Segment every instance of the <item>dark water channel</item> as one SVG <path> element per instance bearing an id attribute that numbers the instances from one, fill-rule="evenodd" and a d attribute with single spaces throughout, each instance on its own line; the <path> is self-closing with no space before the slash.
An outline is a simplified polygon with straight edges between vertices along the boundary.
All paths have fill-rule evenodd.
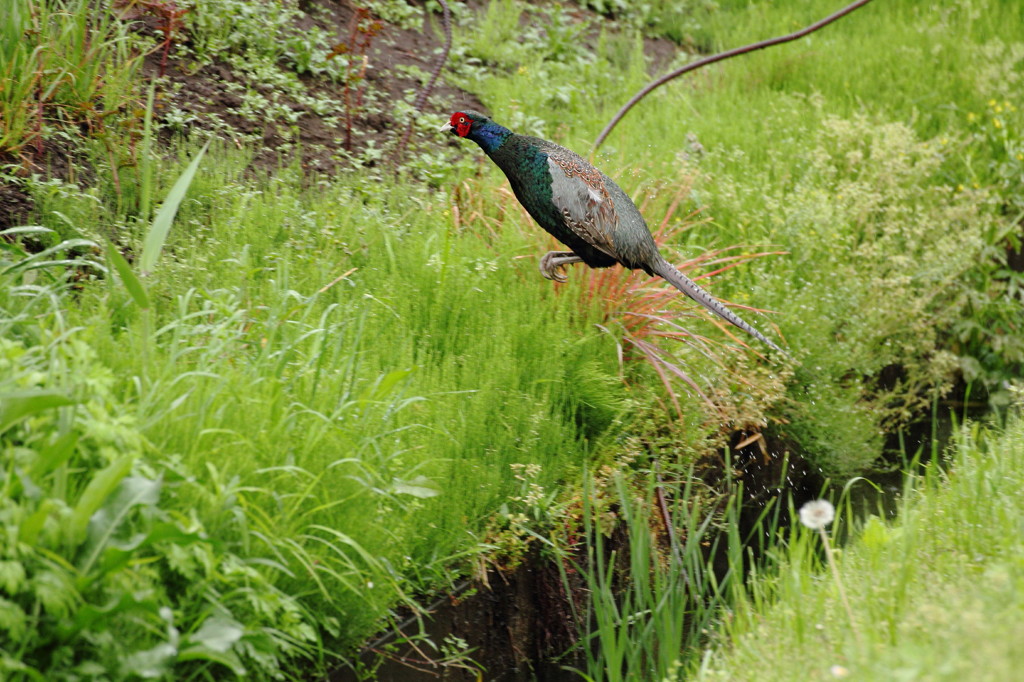
<path id="1" fill-rule="evenodd" d="M 436 680 L 522 682 L 537 680 L 577 682 L 582 678 L 552 660 L 571 647 L 576 638 L 575 627 L 566 611 L 566 595 L 556 566 L 535 551 L 528 555 L 518 569 L 510 573 L 489 571 L 486 583 L 462 584 L 455 592 L 436 601 L 429 609 L 429 620 L 424 619 L 423 632 L 431 642 L 438 644 L 453 636 L 463 640 L 473 659 L 485 666 L 487 670 L 436 665 L 424 659 L 438 655 L 429 645 L 401 642 L 405 637 L 415 638 L 422 625 L 412 617 L 402 627 L 402 635 L 392 631 L 365 646 L 360 661 L 369 670 L 376 664 L 376 679 L 386 682 L 423 682 Z M 351 669 L 338 669 L 328 677 L 329 682 L 354 682 L 360 679 Z M 582 661 L 563 661 L 582 667 Z M 388 654 L 382 659 L 378 653 L 386 650 Z"/>
<path id="2" fill-rule="evenodd" d="M 556 659 L 575 643 L 577 635 L 568 604 L 570 597 L 581 603 L 579 595 L 567 595 L 557 567 L 534 551 L 513 573 L 490 571 L 485 582 L 467 583 L 435 602 L 422 622 L 412 617 L 402 626 L 402 634 L 392 631 L 365 645 L 360 660 L 365 670 L 376 669 L 376 679 L 386 682 L 424 682 L 436 680 L 506 682 L 578 682 L 581 676 L 565 667 L 586 668 L 581 657 Z M 819 471 L 793 452 L 792 444 L 768 441 L 766 448 L 755 443 L 733 451 L 727 465 L 743 484 L 744 499 L 739 518 L 741 537 L 749 538 L 755 554 L 762 542 L 752 535 L 766 505 L 781 499 L 780 526 L 789 525 L 786 499 L 792 499 L 794 509 L 821 495 L 827 483 Z M 888 470 L 868 472 L 850 488 L 850 504 L 856 516 L 878 515 L 894 517 L 905 480 L 899 464 Z M 897 462 L 921 452 L 921 461 L 928 462 L 932 452 L 941 452 L 952 433 L 952 419 L 926 422 L 886 442 L 891 461 Z M 448 638 L 457 637 L 486 670 L 438 665 L 430 661 L 440 655 L 426 643 L 413 644 L 418 634 L 438 646 Z M 726 466 L 711 467 L 700 476 L 713 488 L 727 489 Z M 355 682 L 361 679 L 351 668 L 334 670 L 326 682 Z M 729 565 L 723 550 L 712 558 L 715 572 L 722 576 Z M 830 485 L 832 500 L 837 498 L 845 482 Z M 623 533 L 618 550 L 629 550 Z M 737 434 L 734 445 L 743 441 L 742 434 Z"/>

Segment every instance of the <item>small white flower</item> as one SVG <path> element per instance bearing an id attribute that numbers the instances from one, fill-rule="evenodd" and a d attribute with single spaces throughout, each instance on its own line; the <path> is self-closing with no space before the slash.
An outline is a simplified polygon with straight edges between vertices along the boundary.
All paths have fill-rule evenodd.
<path id="1" fill-rule="evenodd" d="M 807 527 L 816 530 L 823 528 L 832 522 L 835 516 L 835 511 L 833 506 L 829 501 L 821 499 L 808 502 L 803 505 L 799 512 L 800 522 Z"/>
<path id="2" fill-rule="evenodd" d="M 834 665 L 829 669 L 832 676 L 836 678 L 844 678 L 849 675 L 849 671 L 846 667 L 839 665 Z"/>

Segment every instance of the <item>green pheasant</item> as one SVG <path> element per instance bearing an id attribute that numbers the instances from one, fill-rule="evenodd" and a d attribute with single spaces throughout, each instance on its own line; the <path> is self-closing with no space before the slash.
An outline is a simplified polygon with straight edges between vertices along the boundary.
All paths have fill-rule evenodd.
<path id="1" fill-rule="evenodd" d="M 610 267 L 616 264 L 662 277 L 682 292 L 714 313 L 784 355 L 785 351 L 739 317 L 663 258 L 640 212 L 627 195 L 614 181 L 574 152 L 546 140 L 517 134 L 475 111 L 463 110 L 454 113 L 441 130 L 476 142 L 506 175 L 516 197 L 536 222 L 570 250 L 548 252 L 540 261 L 540 272 L 549 279 L 565 282 L 564 266 L 580 262 L 594 268 Z"/>

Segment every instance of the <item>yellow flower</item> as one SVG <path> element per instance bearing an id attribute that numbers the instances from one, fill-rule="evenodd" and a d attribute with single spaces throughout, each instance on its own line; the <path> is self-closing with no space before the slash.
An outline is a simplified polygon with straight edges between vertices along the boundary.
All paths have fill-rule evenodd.
<path id="1" fill-rule="evenodd" d="M 956 189 L 958 192 L 962 192 L 964 189 L 964 185 L 962 184 L 958 184 Z"/>
<path id="2" fill-rule="evenodd" d="M 1017 153 L 1016 156 L 1017 160 L 1024 160 L 1024 153 Z"/>
<path id="3" fill-rule="evenodd" d="M 1002 123 L 998 118 L 994 118 L 993 120 L 993 124 L 997 129 L 1001 129 L 1003 124 Z"/>
<path id="4" fill-rule="evenodd" d="M 992 107 L 996 106 L 997 103 L 995 99 L 990 99 L 988 103 L 989 106 Z"/>
<path id="5" fill-rule="evenodd" d="M 525 65 L 521 65 L 517 70 L 517 75 L 518 75 L 522 76 L 527 74 L 528 70 L 526 66 Z"/>
<path id="6" fill-rule="evenodd" d="M 1003 109 L 1003 107 L 998 105 L 994 108 L 995 113 L 1002 113 Z"/>
<path id="7" fill-rule="evenodd" d="M 970 111 L 967 115 L 967 121 L 972 122 L 976 120 L 977 116 L 975 113 L 971 112 Z"/>

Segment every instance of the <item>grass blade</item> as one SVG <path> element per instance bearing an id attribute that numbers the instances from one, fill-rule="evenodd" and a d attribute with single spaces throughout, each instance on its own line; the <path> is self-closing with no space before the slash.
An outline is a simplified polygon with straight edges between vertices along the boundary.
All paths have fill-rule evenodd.
<path id="1" fill-rule="evenodd" d="M 123 479 L 127 476 L 131 469 L 134 458 L 130 456 L 123 456 L 95 474 L 83 492 L 70 517 L 69 538 L 73 544 L 77 545 L 84 540 L 89 521 L 92 516 L 115 490 Z"/>
<path id="2" fill-rule="evenodd" d="M 120 277 L 125 287 L 139 307 L 145 310 L 149 308 L 150 303 L 145 287 L 133 271 L 125 258 L 109 240 L 106 244 L 107 257 Z"/>
<path id="3" fill-rule="evenodd" d="M 12 426 L 25 417 L 44 410 L 76 404 L 78 402 L 62 394 L 53 391 L 34 389 L 17 390 L 2 394 L 2 402 L 0 402 L 0 435 Z"/>
<path id="4" fill-rule="evenodd" d="M 175 216 L 189 186 L 209 145 L 209 140 L 200 150 L 192 161 L 175 183 L 156 215 L 145 240 L 140 261 L 141 274 L 146 275 L 152 271 L 164 245 Z"/>

